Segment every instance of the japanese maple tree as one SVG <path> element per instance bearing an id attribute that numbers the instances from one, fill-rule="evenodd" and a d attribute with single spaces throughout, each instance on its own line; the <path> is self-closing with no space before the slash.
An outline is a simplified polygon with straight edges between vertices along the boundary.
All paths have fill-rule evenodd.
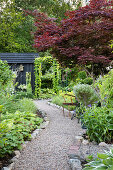
<path id="1" fill-rule="evenodd" d="M 37 52 L 43 51 L 50 50 L 53 56 L 57 58 L 60 63 L 65 66 L 72 67 L 76 64 L 84 64 L 82 65 L 95 64 L 99 66 L 97 67 L 103 67 L 109 64 L 112 59 L 113 61 L 113 55 L 112 50 L 109 45 L 111 39 L 113 39 L 113 1 L 101 0 L 91 0 L 89 5 L 85 6 L 86 7 L 81 7 L 77 10 L 65 12 L 67 13 L 65 14 L 67 18 L 62 20 L 60 24 L 57 23 L 55 18 L 49 18 L 46 14 L 42 13 L 40 13 L 36 10 L 32 12 L 27 11 L 27 13 L 32 14 L 35 20 L 36 31 L 32 34 L 34 34 L 34 47 L 39 51 Z"/>

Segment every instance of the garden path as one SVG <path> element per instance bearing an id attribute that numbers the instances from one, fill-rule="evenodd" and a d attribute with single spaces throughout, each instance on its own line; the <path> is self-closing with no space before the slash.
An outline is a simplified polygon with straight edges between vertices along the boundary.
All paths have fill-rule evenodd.
<path id="1" fill-rule="evenodd" d="M 78 124 L 76 119 L 71 120 L 69 117 L 64 117 L 62 113 L 62 110 L 47 104 L 47 100 L 35 100 L 34 102 L 39 109 L 47 113 L 47 116 L 50 122 L 48 126 L 43 130 L 41 132 L 37 137 L 29 142 L 28 141 L 27 147 L 23 149 L 20 156 L 18 160 L 15 164 L 14 170 L 68 170 L 70 169 L 68 163 L 68 153 L 67 155 L 70 146 L 72 146 L 75 142 L 75 136 L 79 135 L 84 132 L 81 128 L 80 124 Z"/>

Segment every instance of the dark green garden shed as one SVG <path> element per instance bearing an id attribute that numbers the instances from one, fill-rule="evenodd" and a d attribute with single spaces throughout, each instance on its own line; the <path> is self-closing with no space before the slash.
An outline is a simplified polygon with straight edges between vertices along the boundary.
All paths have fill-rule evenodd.
<path id="1" fill-rule="evenodd" d="M 19 70 L 18 77 L 17 75 L 16 82 L 18 82 L 18 85 L 22 84 L 26 84 L 26 72 L 31 72 L 31 83 L 32 89 L 34 92 L 35 82 L 34 68 L 34 64 L 35 58 L 39 57 L 39 54 L 37 53 L 0 53 L 0 59 L 4 61 L 6 60 L 11 67 L 11 68 L 13 71 L 18 70 Z"/>

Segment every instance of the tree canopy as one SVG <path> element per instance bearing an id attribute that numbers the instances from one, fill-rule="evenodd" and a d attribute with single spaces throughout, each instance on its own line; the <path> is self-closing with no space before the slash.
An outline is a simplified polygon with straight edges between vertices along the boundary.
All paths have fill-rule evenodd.
<path id="1" fill-rule="evenodd" d="M 0 44 L 0 52 L 30 52 L 37 51 L 33 48 L 32 43 L 33 45 L 33 36 L 31 35 L 31 31 L 34 31 L 33 18 L 34 17 L 29 16 L 25 16 L 25 14 L 23 10 L 27 10 L 31 9 L 31 10 L 35 9 L 39 9 L 37 10 L 47 13 L 49 16 L 54 17 L 52 16 L 57 17 L 58 21 L 62 18 L 64 17 L 64 13 L 68 10 L 71 9 L 71 5 L 68 3 L 64 2 L 64 0 L 18 0 L 1 0 L 0 5 L 0 13 L 1 11 L 0 20 L 0 37 L 1 35 Z"/>
<path id="2" fill-rule="evenodd" d="M 91 0 L 89 5 L 85 6 L 86 7 L 81 7 L 77 10 L 72 11 L 68 12 L 67 11 L 65 15 L 69 18 L 61 20 L 60 24 L 57 23 L 55 18 L 51 18 L 49 17 L 45 14 L 35 10 L 33 12 L 27 11 L 27 13 L 33 16 L 35 21 L 35 25 L 37 30 L 33 32 L 34 38 L 34 46 L 37 50 L 38 52 L 43 51 L 50 50 L 54 57 L 56 57 L 60 63 L 64 66 L 66 66 L 71 67 L 76 65 L 74 64 L 81 64 L 85 65 L 92 64 L 96 64 L 100 67 L 105 67 L 103 66 L 108 65 L 111 60 L 113 60 L 113 55 L 112 50 L 109 45 L 111 39 L 113 39 L 113 3 L 112 1 L 100 0 Z"/>

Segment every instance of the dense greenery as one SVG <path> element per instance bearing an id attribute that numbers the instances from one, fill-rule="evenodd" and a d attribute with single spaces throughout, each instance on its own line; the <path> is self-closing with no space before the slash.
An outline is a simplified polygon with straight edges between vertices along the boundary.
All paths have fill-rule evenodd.
<path id="1" fill-rule="evenodd" d="M 62 104 L 66 102 L 68 103 L 71 103 L 71 99 L 72 100 L 74 104 L 76 102 L 75 97 L 68 96 L 68 95 L 72 95 L 74 96 L 74 93 L 72 92 L 67 92 L 60 90 L 59 93 L 59 95 L 56 95 L 52 97 L 52 103 L 56 104 L 60 106 L 64 106 L 63 107 L 70 110 L 74 110 L 75 108 L 75 106 L 68 106 Z M 65 94 L 69 94 L 67 95 Z"/>
<path id="2" fill-rule="evenodd" d="M 90 140 L 92 141 L 96 141 L 98 143 L 103 141 L 108 142 L 112 142 L 113 138 L 113 114 L 112 110 L 105 107 L 98 107 L 94 106 L 91 108 L 86 109 L 85 113 L 84 114 L 84 122 L 87 127 L 87 135 L 88 135 Z"/>
<path id="3" fill-rule="evenodd" d="M 0 42 L 0 52 L 36 52 L 32 45 L 33 43 L 33 36 L 32 32 L 35 31 L 34 25 L 33 24 L 34 20 L 33 17 L 25 15 L 24 10 L 30 10 L 37 9 L 40 11 L 48 13 L 49 16 L 53 17 L 57 17 L 59 21 L 60 19 L 64 17 L 64 13 L 68 10 L 72 9 L 70 4 L 60 0 L 47 0 L 49 1 L 41 0 L 28 0 L 30 1 L 24 0 L 9 0 L 11 1 L 5 0 L 1 0 L 0 3 L 0 13 L 1 11 L 0 20 L 0 33 L 1 37 Z"/>
<path id="4" fill-rule="evenodd" d="M 40 123 L 44 120 L 40 118 L 38 118 L 36 112 L 37 112 L 37 108 L 33 102 L 32 99 L 24 98 L 23 99 L 23 95 L 21 91 L 17 93 L 16 93 L 14 85 L 14 78 L 15 78 L 14 74 L 10 69 L 7 63 L 5 62 L 0 61 L 0 77 L 1 75 L 0 82 L 0 158 L 3 157 L 4 157 L 12 153 L 15 149 L 19 149 L 21 148 L 21 144 L 27 139 L 27 140 L 30 139 L 30 134 L 34 129 L 39 128 Z M 20 96 L 17 95 L 20 94 Z"/>
<path id="5" fill-rule="evenodd" d="M 21 149 L 21 145 L 24 141 L 26 139 L 30 139 L 30 134 L 34 129 L 38 128 L 40 124 L 42 121 L 42 119 L 37 117 L 37 115 L 31 112 L 21 112 L 17 111 L 14 113 L 10 113 L 9 115 L 8 111 L 6 114 L 2 114 L 0 126 L 0 157 L 4 157 L 6 154 L 10 154 L 16 149 Z"/>
<path id="6" fill-rule="evenodd" d="M 53 90 L 54 93 L 58 93 L 58 87 L 60 79 L 60 74 L 59 65 L 56 60 L 53 60 L 51 56 L 47 56 L 49 57 L 40 57 L 35 59 L 35 95 L 36 97 L 40 97 L 41 93 L 41 92 L 45 91 L 43 89 L 44 88 L 49 88 L 49 82 L 50 84 L 50 89 L 54 89 Z M 44 83 L 45 81 L 45 85 Z M 42 89 L 42 91 L 40 90 Z"/>
<path id="7" fill-rule="evenodd" d="M 76 97 L 77 97 L 78 101 L 85 105 L 86 106 L 90 104 L 92 104 L 97 101 L 98 101 L 98 97 L 96 93 L 93 88 L 89 85 L 85 84 L 79 84 L 75 86 L 74 86 L 73 90 Z"/>
<path id="8" fill-rule="evenodd" d="M 100 170 L 98 169 L 102 170 L 106 169 L 104 170 L 112 170 L 113 168 L 113 148 L 111 148 L 110 151 L 105 151 L 105 153 L 97 153 L 98 159 L 94 161 L 92 161 L 85 165 L 87 166 L 86 167 L 82 169 L 85 170 L 96 170 L 94 169 Z"/>

